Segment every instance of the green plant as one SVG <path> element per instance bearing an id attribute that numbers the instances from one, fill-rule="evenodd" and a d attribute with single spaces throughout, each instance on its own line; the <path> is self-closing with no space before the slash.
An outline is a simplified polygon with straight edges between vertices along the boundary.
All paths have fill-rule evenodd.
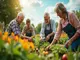
<path id="1" fill-rule="evenodd" d="M 61 39 L 57 42 L 60 44 L 62 44 L 66 43 L 66 42 L 68 39 L 68 37 L 64 38 L 59 38 Z"/>

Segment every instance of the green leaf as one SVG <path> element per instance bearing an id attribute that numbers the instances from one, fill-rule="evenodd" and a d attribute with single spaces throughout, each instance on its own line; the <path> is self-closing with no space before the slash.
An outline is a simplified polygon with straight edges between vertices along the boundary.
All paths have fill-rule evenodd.
<path id="1" fill-rule="evenodd" d="M 37 54 L 33 53 L 31 53 L 27 55 L 28 60 L 40 60 L 40 59 Z"/>
<path id="2" fill-rule="evenodd" d="M 74 60 L 74 56 L 73 52 L 68 52 L 68 60 Z"/>
<path id="3" fill-rule="evenodd" d="M 4 48 L 4 42 L 1 38 L 0 40 L 0 50 L 3 46 Z"/>

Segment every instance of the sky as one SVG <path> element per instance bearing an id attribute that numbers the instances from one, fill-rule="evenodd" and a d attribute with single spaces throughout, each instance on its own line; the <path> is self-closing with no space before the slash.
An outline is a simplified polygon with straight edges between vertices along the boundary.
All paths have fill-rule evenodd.
<path id="1" fill-rule="evenodd" d="M 26 22 L 27 17 L 28 18 L 32 21 L 30 22 L 36 26 L 40 23 L 42 23 L 44 20 L 44 13 L 47 12 L 50 14 L 50 18 L 54 20 L 56 22 L 60 21 L 59 20 L 59 18 L 54 11 L 54 10 L 56 3 L 61 2 L 65 5 L 68 11 L 77 10 L 79 10 L 80 8 L 80 0 L 20 0 L 20 3 L 23 8 L 22 9 L 23 12 L 25 16 L 24 22 Z"/>

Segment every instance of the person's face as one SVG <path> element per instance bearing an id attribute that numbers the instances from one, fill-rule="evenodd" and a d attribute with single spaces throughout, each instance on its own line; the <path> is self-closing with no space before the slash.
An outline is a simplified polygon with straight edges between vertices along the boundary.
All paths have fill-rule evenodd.
<path id="1" fill-rule="evenodd" d="M 29 28 L 30 25 L 30 22 L 26 22 L 26 24 Z"/>
<path id="2" fill-rule="evenodd" d="M 44 19 L 45 23 L 47 23 L 48 25 L 50 17 L 46 15 L 45 17 L 44 15 Z"/>
<path id="3" fill-rule="evenodd" d="M 24 19 L 24 17 L 22 16 L 18 16 L 18 23 L 21 24 Z"/>
<path id="4" fill-rule="evenodd" d="M 63 18 L 63 13 L 58 11 L 55 13 L 57 13 L 57 17 L 58 16 L 61 18 Z"/>

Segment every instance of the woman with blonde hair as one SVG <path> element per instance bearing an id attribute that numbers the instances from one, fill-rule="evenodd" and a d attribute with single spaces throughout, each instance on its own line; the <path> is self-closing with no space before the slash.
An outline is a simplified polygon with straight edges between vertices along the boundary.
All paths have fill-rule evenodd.
<path id="1" fill-rule="evenodd" d="M 52 44 L 56 43 L 59 39 L 61 35 L 62 31 L 63 31 L 68 35 L 69 39 L 65 44 L 65 47 L 68 48 L 69 48 L 70 45 L 72 47 L 70 48 L 74 51 L 77 50 L 77 49 L 80 44 L 80 25 L 79 21 L 77 17 L 74 13 L 70 12 L 68 12 L 64 5 L 61 3 L 57 3 L 56 6 L 55 10 L 57 14 L 58 17 L 59 15 L 60 19 L 58 24 L 58 28 L 56 33 L 52 42 L 46 49 L 49 49 L 52 45 Z"/>

